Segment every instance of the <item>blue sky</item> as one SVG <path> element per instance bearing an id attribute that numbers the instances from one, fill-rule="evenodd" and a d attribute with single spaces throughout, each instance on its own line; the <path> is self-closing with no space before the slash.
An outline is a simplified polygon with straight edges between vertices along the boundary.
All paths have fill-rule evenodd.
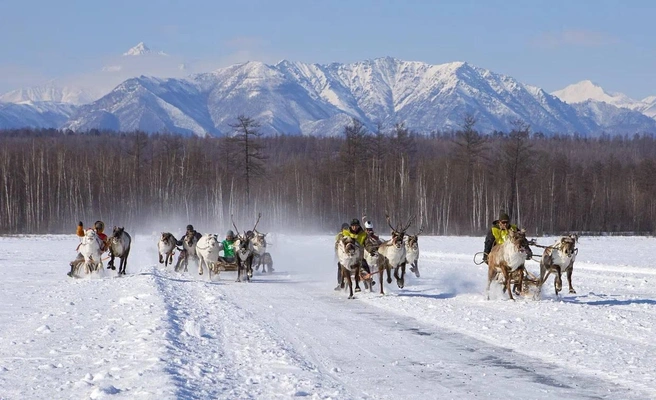
<path id="1" fill-rule="evenodd" d="M 413 0 L 398 1 L 380 0 L 304 0 L 181 1 L 65 0 L 5 0 L 0 11 L 0 91 L 39 80 L 78 74 L 97 68 L 110 57 L 121 54 L 142 40 L 151 47 L 185 59 L 206 63 L 208 70 L 248 59 L 274 63 L 282 59 L 315 63 L 350 62 L 387 56 L 435 64 L 464 61 L 551 91 L 588 78 L 610 91 L 622 92 L 634 98 L 656 95 L 656 44 L 651 27 L 656 19 L 656 1 L 573 0 L 439 1 Z"/>

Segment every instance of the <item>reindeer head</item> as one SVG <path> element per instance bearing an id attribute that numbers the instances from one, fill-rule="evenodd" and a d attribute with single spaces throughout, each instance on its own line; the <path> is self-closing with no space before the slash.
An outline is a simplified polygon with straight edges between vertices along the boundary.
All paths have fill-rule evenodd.
<path id="1" fill-rule="evenodd" d="M 218 246 L 219 242 L 218 237 L 216 234 L 209 234 L 205 236 L 204 236 L 206 243 L 207 246 L 212 247 Z"/>
<path id="2" fill-rule="evenodd" d="M 340 239 L 342 245 L 344 249 L 344 253 L 350 256 L 354 255 L 356 251 L 356 242 L 354 238 L 347 236 L 345 236 Z"/>
<path id="3" fill-rule="evenodd" d="M 172 237 L 172 234 L 169 232 L 163 232 L 162 231 L 160 240 L 164 242 L 168 242 Z"/>
<path id="4" fill-rule="evenodd" d="M 264 234 L 259 232 L 255 230 L 253 230 L 254 234 L 254 238 L 252 240 L 254 244 L 263 247 L 267 246 L 266 245 L 266 240 L 265 238 L 267 234 Z"/>
<path id="5" fill-rule="evenodd" d="M 418 237 L 423 231 L 423 227 L 421 227 L 419 231 L 414 235 L 407 235 L 407 239 L 406 246 L 411 249 L 416 250 L 418 249 Z"/>
<path id="6" fill-rule="evenodd" d="M 404 241 L 405 233 L 408 228 L 411 224 L 415 217 L 411 217 L 403 228 L 398 228 L 400 227 L 394 228 L 391 223 L 389 215 L 386 212 L 386 220 L 388 224 L 391 229 L 391 233 L 392 239 L 391 237 L 392 244 L 398 248 L 404 247 Z"/>
<path id="7" fill-rule="evenodd" d="M 508 239 L 515 247 L 518 252 L 526 253 L 527 259 L 532 256 L 532 252 L 529 246 L 529 242 L 526 238 L 526 232 L 524 228 L 519 231 L 510 230 L 508 235 Z"/>
<path id="8" fill-rule="evenodd" d="M 117 243 L 120 239 L 123 234 L 124 231 L 124 227 L 120 227 L 114 226 L 113 228 L 112 235 L 109 239 L 111 243 Z"/>
<path id="9" fill-rule="evenodd" d="M 245 235 L 240 235 L 237 239 L 234 244 L 235 250 L 240 256 L 243 259 L 249 256 L 253 251 L 253 245 L 250 238 Z"/>
<path id="10" fill-rule="evenodd" d="M 568 257 L 572 256 L 575 250 L 575 240 L 571 235 L 569 236 L 565 236 L 561 237 L 557 246 L 559 250 L 563 253 Z"/>
<path id="11" fill-rule="evenodd" d="M 188 247 L 192 247 L 197 243 L 197 239 L 195 233 L 192 231 L 188 231 L 183 239 L 183 241 Z"/>

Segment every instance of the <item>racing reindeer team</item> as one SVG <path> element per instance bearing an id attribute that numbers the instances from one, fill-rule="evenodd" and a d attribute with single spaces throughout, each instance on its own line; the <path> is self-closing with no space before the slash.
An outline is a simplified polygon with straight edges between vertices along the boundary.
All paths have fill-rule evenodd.
<path id="1" fill-rule="evenodd" d="M 483 262 L 488 264 L 487 299 L 492 281 L 499 281 L 510 299 L 515 295 L 526 294 L 531 283 L 538 287 L 538 296 L 542 286 L 550 274 L 554 273 L 554 289 L 557 296 L 562 289 L 562 273 L 566 274 L 569 286 L 569 293 L 576 293 L 572 285 L 573 264 L 577 253 L 576 244 L 578 237 L 573 234 L 562 236 L 552 246 L 542 246 L 526 239 L 525 230 L 512 223 L 508 214 L 502 211 L 488 231 L 484 241 Z M 357 218 L 343 224 L 335 240 L 335 251 L 337 258 L 337 285 L 334 290 L 349 289 L 349 298 L 353 297 L 352 275 L 355 279 L 355 292 L 361 291 L 359 284 L 361 280 L 370 291 L 376 283 L 371 277 L 375 274 L 379 274 L 380 293 L 384 295 L 383 276 L 387 271 L 387 283 L 392 284 L 391 273 L 393 269 L 398 287 L 403 289 L 406 264 L 410 266 L 410 271 L 420 278 L 418 259 L 419 255 L 418 238 L 423 228 L 413 235 L 407 235 L 406 231 L 412 223 L 412 217 L 404 227 L 393 227 L 387 214 L 386 219 L 391 229 L 392 239 L 382 241 L 374 231 L 373 223 L 363 215 L 364 229 Z M 99 220 L 91 228 L 84 229 L 84 224 L 79 221 L 76 234 L 81 238 L 77 257 L 69 263 L 70 269 L 67 276 L 77 277 L 83 267 L 87 274 L 102 268 L 101 254 L 108 250 L 110 260 L 107 268 L 115 271 L 114 258 L 120 258 L 119 274 L 124 276 L 132 238 L 122 227 L 115 227 L 110 238 L 104 233 L 105 223 Z M 192 225 L 188 225 L 180 240 L 165 232 L 171 238 L 161 238 L 159 243 L 160 263 L 164 263 L 179 245 L 183 248 L 174 270 L 187 270 L 187 264 L 190 257 L 196 258 L 195 245 L 202 236 Z M 246 240 L 255 239 L 256 246 L 255 256 L 259 258 L 255 266 L 262 265 L 265 273 L 267 263 L 269 272 L 273 271 L 270 254 L 267 258 L 265 235 L 251 230 L 244 233 Z M 235 262 L 237 237 L 232 230 L 228 230 L 224 240 L 217 242 L 217 247 L 224 252 L 216 261 L 226 263 Z M 545 248 L 540 261 L 540 277 L 535 277 L 526 270 L 524 263 L 533 257 L 530 245 Z"/>
<path id="2" fill-rule="evenodd" d="M 552 246 L 540 246 L 533 240 L 526 240 L 526 231 L 511 223 L 509 214 L 501 212 L 498 219 L 494 220 L 485 238 L 482 263 L 488 264 L 488 276 L 486 294 L 489 300 L 490 285 L 494 281 L 501 283 L 509 298 L 514 300 L 513 295 L 526 295 L 533 284 L 537 289 L 533 296 L 539 296 L 543 285 L 550 274 L 554 274 L 554 288 L 557 296 L 562 289 L 562 274 L 566 273 L 569 286 L 569 293 L 576 293 L 572 285 L 573 264 L 578 250 L 575 246 L 579 236 L 572 234 L 561 236 Z M 372 223 L 364 217 L 364 231 L 358 219 L 353 219 L 350 224 L 344 223 L 336 239 L 335 249 L 338 260 L 337 283 L 335 290 L 349 288 L 349 298 L 353 297 L 351 276 L 355 277 L 355 292 L 360 291 L 359 282 L 364 279 L 366 287 L 371 288 L 376 282 L 371 281 L 367 282 L 367 278 L 378 272 L 380 277 L 380 293 L 384 295 L 383 286 L 383 273 L 387 271 L 387 284 L 392 283 L 391 272 L 393 268 L 398 287 L 403 289 L 405 268 L 408 263 L 416 278 L 420 277 L 418 266 L 418 237 L 424 229 L 422 228 L 414 235 L 406 235 L 406 231 L 411 224 L 412 219 L 401 229 L 392 227 L 389 216 L 385 215 L 392 232 L 392 238 L 384 242 L 375 234 Z M 533 259 L 533 253 L 530 246 L 537 246 L 545 249 L 540 261 L 540 276 L 536 277 L 526 270 L 524 261 Z"/>

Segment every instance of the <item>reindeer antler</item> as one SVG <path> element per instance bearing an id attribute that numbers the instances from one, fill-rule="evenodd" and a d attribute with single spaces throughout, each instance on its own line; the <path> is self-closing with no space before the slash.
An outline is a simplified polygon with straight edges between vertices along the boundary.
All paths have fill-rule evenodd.
<path id="1" fill-rule="evenodd" d="M 235 229 L 236 235 L 239 236 L 239 231 L 235 224 L 234 220 L 233 219 L 233 214 L 231 214 L 231 221 L 233 225 L 233 226 Z"/>
<path id="2" fill-rule="evenodd" d="M 398 231 L 391 225 L 391 223 L 390 218 L 387 212 L 385 214 L 386 220 L 389 226 L 392 230 L 394 232 Z"/>
<path id="3" fill-rule="evenodd" d="M 254 226 L 252 230 L 254 233 L 261 217 L 261 211 L 258 215 L 258 217 Z"/>
<path id="4" fill-rule="evenodd" d="M 423 231 L 424 230 L 424 226 L 422 225 L 419 230 L 416 234 L 415 236 L 419 236 Z"/>
<path id="5" fill-rule="evenodd" d="M 405 232 L 416 218 L 416 215 L 415 215 L 410 218 L 405 226 L 401 231 L 401 232 Z"/>

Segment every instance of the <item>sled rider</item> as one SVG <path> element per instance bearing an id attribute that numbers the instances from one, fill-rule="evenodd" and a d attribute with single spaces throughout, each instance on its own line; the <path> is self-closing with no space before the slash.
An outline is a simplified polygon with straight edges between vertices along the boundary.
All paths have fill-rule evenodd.
<path id="1" fill-rule="evenodd" d="M 228 230 L 226 234 L 226 238 L 221 243 L 220 249 L 224 250 L 223 251 L 223 256 L 218 258 L 227 263 L 231 263 L 235 261 L 235 251 L 234 244 L 236 240 L 233 230 Z"/>
<path id="2" fill-rule="evenodd" d="M 364 249 L 365 247 L 365 242 L 367 238 L 367 233 L 362 228 L 358 219 L 353 218 L 348 229 L 342 231 L 341 233 L 343 237 L 347 236 L 355 239 L 358 244 Z M 368 274 L 371 273 L 370 267 L 364 258 L 362 261 L 362 267 Z"/>
<path id="3" fill-rule="evenodd" d="M 101 252 L 107 251 L 108 245 L 108 240 L 107 236 L 104 232 L 105 225 L 103 221 L 99 220 L 95 222 L 93 227 L 88 229 L 93 229 L 102 243 L 101 248 Z M 84 263 L 84 256 L 79 252 L 76 259 L 69 263 L 71 270 L 67 274 L 69 277 L 73 277 L 73 274 L 82 263 Z M 78 237 L 85 237 L 85 232 L 84 225 L 82 221 L 78 222 L 76 233 Z"/>
<path id="4" fill-rule="evenodd" d="M 483 260 L 486 264 L 488 260 L 488 255 L 491 251 L 494 245 L 499 245 L 504 243 L 507 238 L 510 231 L 518 232 L 518 228 L 516 224 L 511 224 L 509 215 L 505 212 L 501 212 L 498 220 L 493 221 L 492 226 L 486 235 Z M 527 259 L 530 259 L 533 255 L 528 247 Z"/>
<path id="5" fill-rule="evenodd" d="M 190 224 L 186 226 L 186 233 L 181 236 L 181 240 L 177 240 L 176 243 L 177 246 L 182 246 L 184 238 L 188 236 L 195 237 L 197 242 L 202 236 L 202 234 L 193 229 L 195 228 Z"/>

